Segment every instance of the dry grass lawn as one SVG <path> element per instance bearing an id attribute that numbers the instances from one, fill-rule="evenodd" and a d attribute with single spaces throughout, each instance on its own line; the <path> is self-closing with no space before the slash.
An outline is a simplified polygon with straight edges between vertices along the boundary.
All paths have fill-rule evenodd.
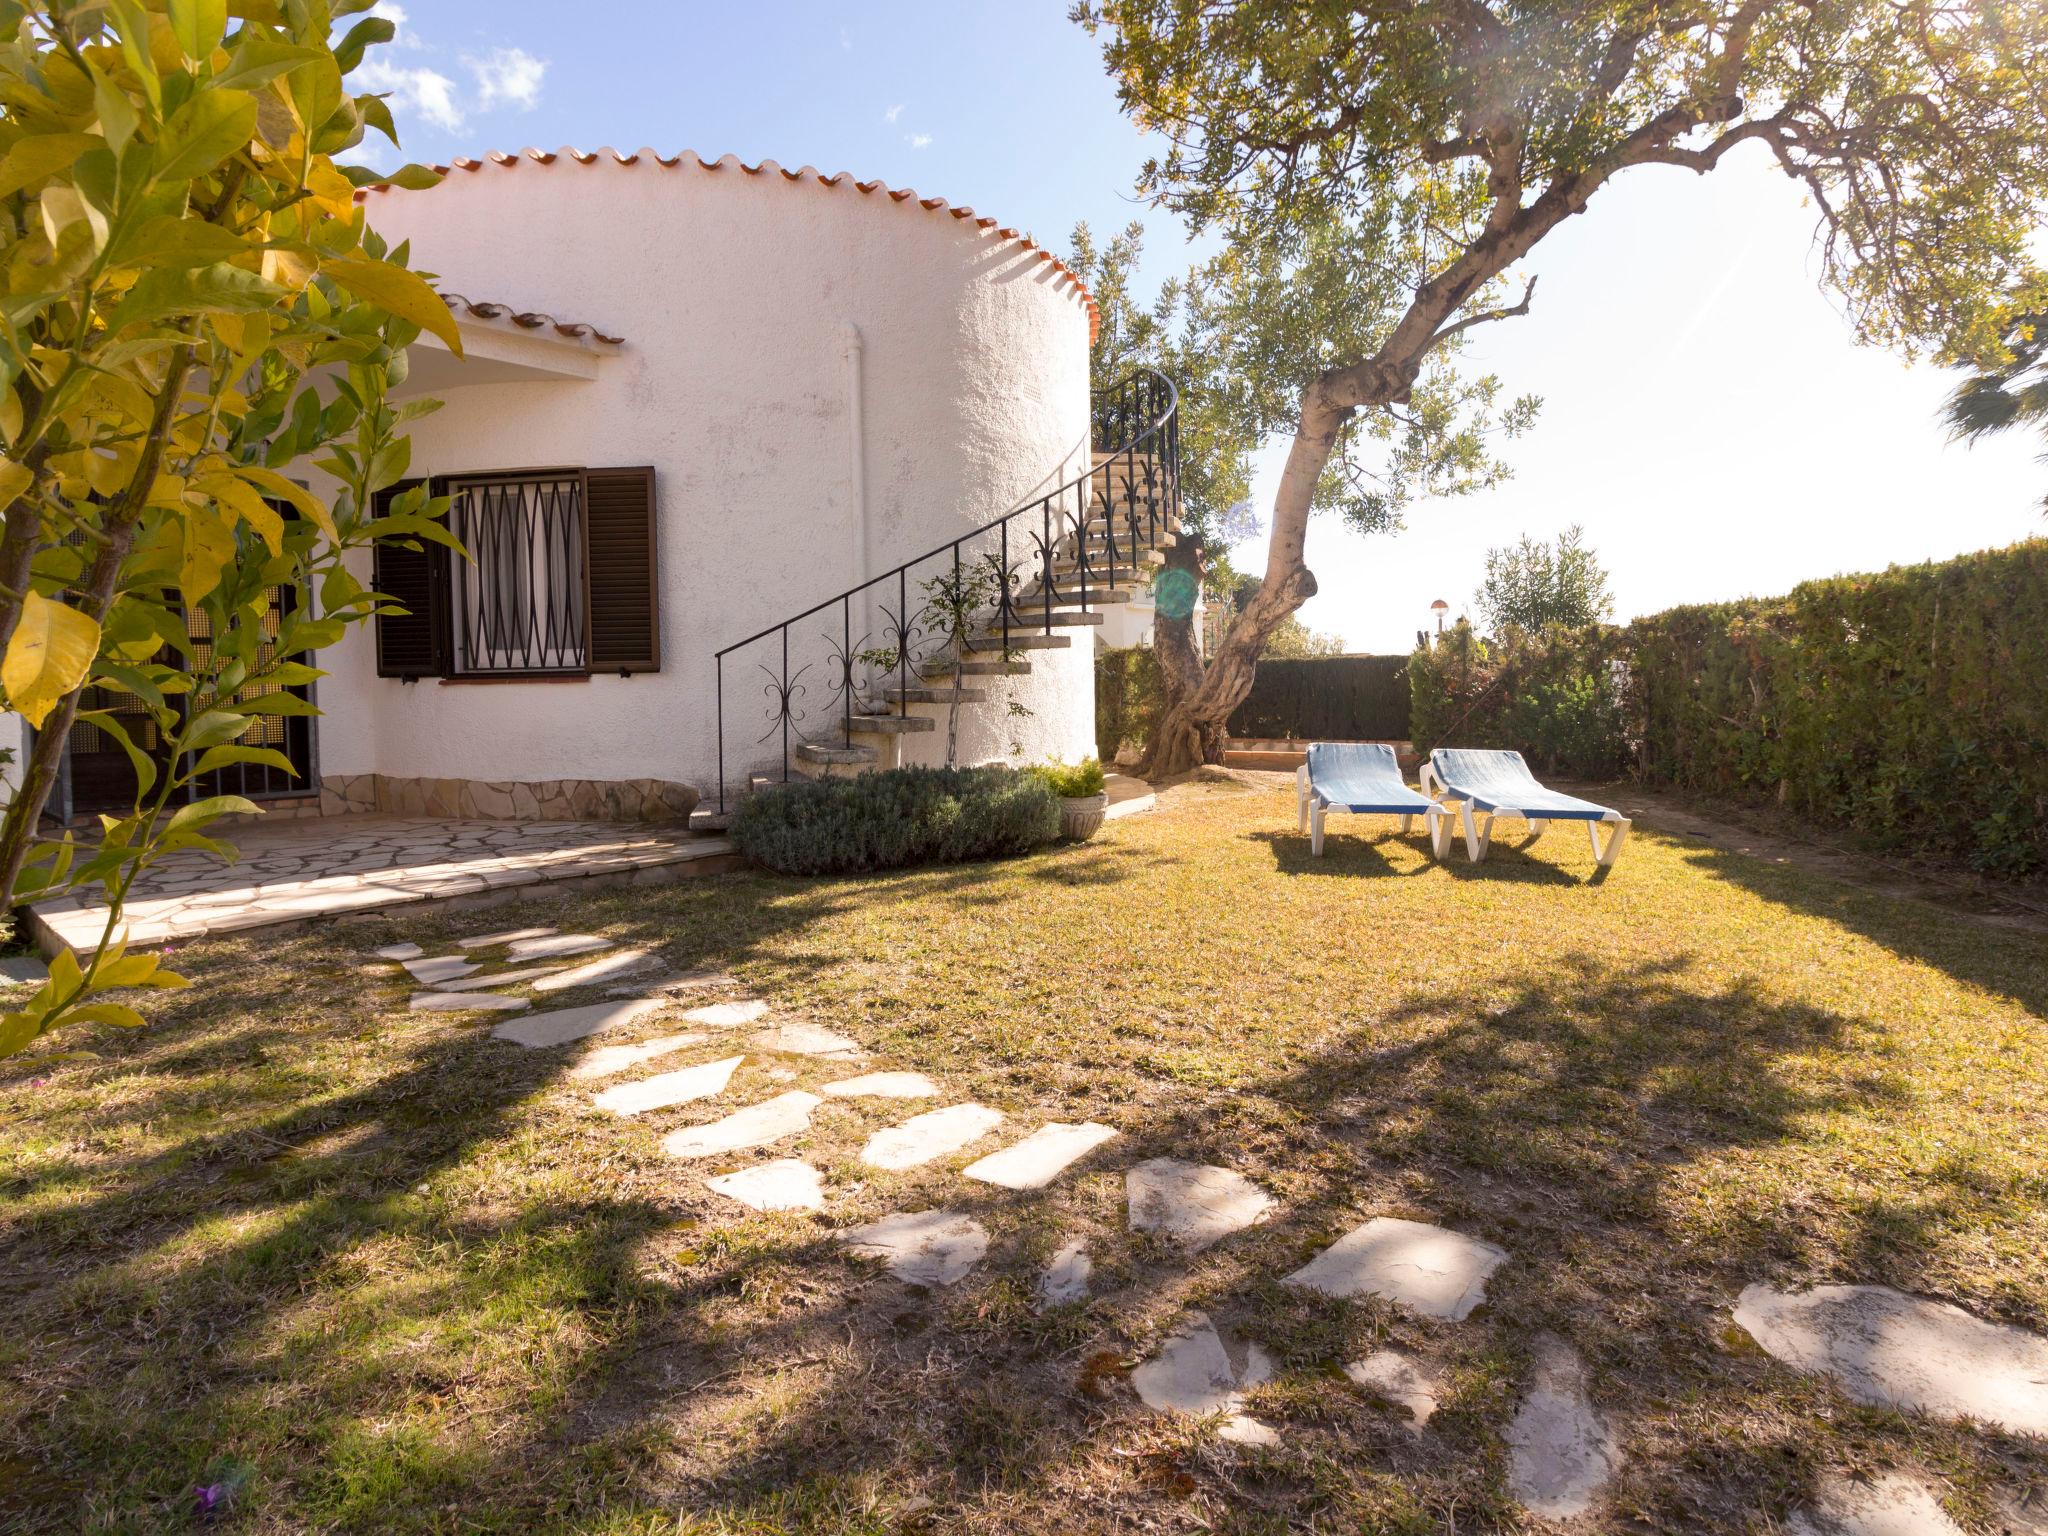
<path id="1" fill-rule="evenodd" d="M 1294 834 L 1291 796 L 1217 791 L 1110 827 L 1098 842 L 1009 863 L 846 882 L 727 876 L 572 906 L 385 921 L 195 947 L 180 958 L 197 979 L 146 1033 L 78 1040 L 98 1057 L 0 1074 L 0 1530 L 156 1531 L 188 1528 L 199 1484 L 237 1489 L 219 1525 L 241 1531 L 770 1532 L 1483 1532 L 1534 1528 L 1506 1492 L 1503 1438 L 1538 1334 L 1571 1340 L 1628 1457 L 1593 1526 L 1611 1531 L 1773 1533 L 1826 1469 L 1902 1468 L 1933 1481 L 1965 1531 L 2001 1530 L 2000 1500 L 2048 1501 L 2048 1447 L 1856 1404 L 1760 1354 L 1728 1318 L 1745 1282 L 1877 1281 L 2048 1331 L 2048 943 L 1641 829 L 1612 879 L 1594 885 L 1584 840 L 1557 835 L 1473 869 L 1342 819 L 1321 861 Z M 924 1105 L 827 1102 L 799 1150 L 828 1174 L 824 1215 L 754 1216 L 704 1190 L 706 1167 L 665 1160 L 661 1132 L 846 1068 L 751 1054 L 722 1102 L 620 1122 L 564 1076 L 570 1054 L 493 1044 L 483 1022 L 405 1012 L 403 978 L 368 952 L 403 936 L 426 944 L 502 922 L 550 921 L 662 946 L 676 966 L 723 966 L 782 1012 L 851 1032 L 883 1067 L 920 1069 L 1030 1128 L 1046 1118 L 1106 1121 L 1124 1134 L 1040 1194 L 972 1185 L 954 1171 L 995 1140 L 927 1169 L 879 1175 L 854 1160 L 865 1134 Z M 1484 1308 L 1459 1325 L 1284 1290 L 1277 1278 L 1370 1214 L 1425 1217 L 1509 1249 Z M 1284 1434 L 1278 1449 L 1244 1450 L 1137 1404 L 1125 1376 L 1191 1304 L 1269 1347 L 1284 1369 L 1251 1406 Z M 1162 1153 L 1232 1166 L 1273 1191 L 1280 1213 L 1191 1261 L 1124 1228 L 1121 1169 Z M 921 1293 L 837 1251 L 833 1228 L 938 1204 L 976 1216 L 995 1235 L 987 1262 L 950 1291 Z M 1430 1360 L 1450 1389 L 1426 1434 L 1339 1370 L 1388 1340 Z M 1038 1314 L 1031 1290 L 1047 1254 L 1079 1232 L 1095 1254 L 1094 1300 Z"/>

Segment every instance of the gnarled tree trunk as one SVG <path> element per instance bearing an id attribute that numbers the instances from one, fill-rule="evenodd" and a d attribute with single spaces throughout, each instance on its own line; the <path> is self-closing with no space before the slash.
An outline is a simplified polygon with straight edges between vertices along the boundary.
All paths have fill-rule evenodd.
<path id="1" fill-rule="evenodd" d="M 1228 718 L 1250 692 L 1258 659 L 1273 631 L 1318 591 L 1315 577 L 1305 564 L 1305 536 L 1314 490 L 1353 409 L 1332 404 L 1321 380 L 1304 392 L 1300 426 L 1291 448 L 1275 502 L 1266 573 L 1260 589 L 1236 617 L 1205 665 L 1194 655 L 1189 625 L 1174 644 L 1168 644 L 1163 622 L 1155 627 L 1155 642 L 1166 684 L 1167 704 L 1152 731 L 1138 772 L 1151 779 L 1187 772 L 1206 762 L 1220 762 Z"/>

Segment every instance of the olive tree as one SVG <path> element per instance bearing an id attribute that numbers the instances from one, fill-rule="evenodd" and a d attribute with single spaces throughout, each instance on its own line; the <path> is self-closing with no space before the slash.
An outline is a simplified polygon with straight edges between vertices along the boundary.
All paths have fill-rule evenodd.
<path id="1" fill-rule="evenodd" d="M 1706 175 L 1743 150 L 1763 157 L 1803 188 L 1817 216 L 1820 279 L 1843 300 L 1860 340 L 1957 361 L 2001 359 L 2004 316 L 2042 306 L 2044 283 L 2028 251 L 2048 186 L 2048 124 L 2038 84 L 2048 52 L 2048 8 L 2028 0 L 1542 0 L 1079 0 L 1075 18 L 1106 36 L 1106 60 L 1127 110 L 1166 145 L 1142 170 L 1140 191 L 1217 236 L 1215 334 L 1257 431 L 1292 437 L 1271 517 L 1266 580 L 1189 692 L 1168 702 L 1147 767 L 1171 772 L 1217 754 L 1228 713 L 1247 694 L 1264 637 L 1317 590 L 1304 550 L 1311 510 L 1334 506 L 1363 527 L 1383 526 L 1415 494 L 1483 485 L 1499 474 L 1486 434 L 1527 424 L 1530 402 L 1502 402 L 1493 381 L 1460 372 L 1457 349 L 1475 329 L 1528 314 L 1537 298 L 1530 258 L 1616 178 L 1660 169 Z"/>
<path id="2" fill-rule="evenodd" d="M 230 764 L 293 765 L 275 749 L 243 742 L 261 718 L 313 710 L 293 689 L 321 675 L 304 659 L 383 606 L 343 565 L 345 552 L 381 538 L 448 540 L 436 506 L 415 491 L 374 512 L 372 497 L 407 472 L 407 422 L 433 404 L 391 402 L 405 375 L 405 349 L 426 327 L 459 351 L 452 315 L 423 279 L 367 229 L 354 192 L 372 173 L 336 164 L 371 129 L 392 134 L 384 101 L 347 91 L 344 78 L 392 24 L 366 16 L 337 38 L 337 18 L 368 9 L 368 0 L 236 0 L 232 28 L 226 0 L 0 0 L 0 177 L 5 298 L 0 356 L 0 695 L 36 732 L 0 824 L 0 910 L 66 889 L 94 888 L 110 914 L 92 951 L 57 955 L 45 985 L 0 1021 L 0 1055 L 13 1054 L 65 1022 L 141 1023 L 110 990 L 182 984 L 152 953 L 128 952 L 120 941 L 120 912 L 134 878 L 163 855 L 189 848 L 232 859 L 216 823 L 257 807 L 240 797 L 203 794 L 203 780 Z M 85 720 L 125 750 L 135 769 L 134 803 L 83 843 L 38 832 L 68 734 Z M 341 488 L 328 499 L 285 470 L 310 456 Z M 156 743 L 137 743 L 123 719 L 149 721 Z M 409 166 L 392 179 L 424 186 L 432 174 Z M 121 696 L 119 712 L 87 702 Z"/>

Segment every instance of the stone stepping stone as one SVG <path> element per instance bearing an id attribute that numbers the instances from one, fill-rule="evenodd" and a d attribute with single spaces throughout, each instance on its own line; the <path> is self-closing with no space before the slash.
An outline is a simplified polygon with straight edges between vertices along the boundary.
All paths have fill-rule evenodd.
<path id="1" fill-rule="evenodd" d="M 603 1003 L 541 1013 L 493 1028 L 493 1037 L 510 1041 L 529 1048 L 543 1048 L 562 1045 L 604 1030 L 630 1023 L 662 1006 L 658 1000 L 639 1000 Z"/>
<path id="2" fill-rule="evenodd" d="M 534 983 L 536 992 L 549 992 L 611 979 L 652 968 L 659 963 L 659 957 L 644 950 L 624 950 L 578 966 L 557 970 L 545 980 Z"/>
<path id="3" fill-rule="evenodd" d="M 1114 1128 L 1090 1122 L 1076 1125 L 1052 1121 L 1017 1143 L 982 1158 L 963 1170 L 963 1176 L 1016 1191 L 1043 1188 L 1075 1161 L 1118 1134 Z"/>
<path id="4" fill-rule="evenodd" d="M 1076 1238 L 1068 1241 L 1054 1254 L 1038 1283 L 1038 1298 L 1043 1306 L 1058 1306 L 1078 1301 L 1088 1296 L 1092 1274 L 1092 1261 L 1086 1250 L 1085 1239 Z"/>
<path id="5" fill-rule="evenodd" d="M 530 999 L 485 992 L 427 991 L 412 994 L 408 1007 L 413 1011 L 467 1012 L 485 1011 L 512 1011 L 529 1007 Z"/>
<path id="6" fill-rule="evenodd" d="M 735 1056 L 649 1077 L 638 1081 L 620 1084 L 592 1095 L 592 1103 L 597 1107 L 627 1117 L 708 1098 L 724 1091 L 734 1071 L 745 1060 L 744 1056 Z"/>
<path id="7" fill-rule="evenodd" d="M 876 1132 L 870 1137 L 859 1156 L 868 1166 L 895 1171 L 912 1168 L 957 1151 L 990 1132 L 1004 1118 L 1000 1111 L 970 1102 L 920 1114 L 896 1126 Z"/>
<path id="8" fill-rule="evenodd" d="M 940 1087 L 924 1074 L 909 1071 L 871 1073 L 827 1083 L 819 1091 L 825 1096 L 834 1098 L 863 1097 L 906 1099 L 937 1097 L 941 1092 Z"/>
<path id="9" fill-rule="evenodd" d="M 506 948 L 507 958 L 517 960 L 563 957 L 610 947 L 613 941 L 596 935 L 556 934 L 549 932 L 510 942 Z"/>
<path id="10" fill-rule="evenodd" d="M 1345 1375 L 1356 1384 L 1406 1410 L 1410 1416 L 1408 1427 L 1419 1434 L 1439 1406 L 1440 1383 L 1413 1358 L 1397 1350 L 1383 1349 L 1363 1359 L 1344 1365 Z"/>
<path id="11" fill-rule="evenodd" d="M 1505 1434 L 1510 1453 L 1509 1484 L 1512 1493 L 1534 1514 L 1553 1521 L 1574 1518 L 1589 1509 L 1622 1460 L 1618 1441 L 1586 1395 L 1583 1364 L 1563 1341 L 1546 1336 L 1535 1343 L 1535 1369 L 1532 1385 Z"/>
<path id="12" fill-rule="evenodd" d="M 456 947 L 466 950 L 490 947 L 553 936 L 560 931 L 555 927 L 525 927 L 457 938 Z"/>
<path id="13" fill-rule="evenodd" d="M 754 1035 L 752 1042 L 757 1049 L 792 1054 L 812 1055 L 840 1059 L 852 1059 L 864 1054 L 858 1042 L 838 1032 L 819 1026 L 799 1022 L 777 1026 Z"/>
<path id="14" fill-rule="evenodd" d="M 372 952 L 378 958 L 391 961 L 403 961 L 420 957 L 424 954 L 422 947 L 413 942 L 403 942 L 378 948 Z"/>
<path id="15" fill-rule="evenodd" d="M 1798 1370 L 1830 1374 L 1850 1398 L 1868 1404 L 1921 1411 L 1943 1418 L 1972 1417 L 2017 1433 L 2048 1435 L 2048 1338 L 2014 1327 L 1990 1324 L 1952 1305 L 1919 1299 L 1886 1287 L 1866 1285 L 1825 1285 L 1797 1294 L 1754 1283 L 1742 1290 L 1733 1317 L 1771 1355 Z"/>
<path id="16" fill-rule="evenodd" d="M 1419 1314 L 1461 1321 L 1484 1299 L 1487 1280 L 1509 1254 L 1497 1246 L 1431 1224 L 1380 1216 L 1353 1230 L 1300 1269 L 1285 1277 L 1285 1282 L 1341 1298 L 1371 1293 L 1402 1304 Z"/>
<path id="17" fill-rule="evenodd" d="M 568 1075 L 571 1079 L 588 1080 L 609 1076 L 702 1042 L 709 1037 L 696 1033 L 684 1033 L 633 1044 L 603 1047 L 592 1050 L 572 1067 Z"/>
<path id="18" fill-rule="evenodd" d="M 650 996 L 655 995 L 672 996 L 681 992 L 738 986 L 737 979 L 725 973 L 700 970 L 673 974 L 660 980 L 629 988 L 616 989 L 614 995 Z"/>
<path id="19" fill-rule="evenodd" d="M 1889 1470 L 1861 1483 L 1833 1471 L 1822 1476 L 1812 1506 L 1794 1511 L 1785 1524 L 1789 1536 L 1965 1536 L 1960 1527 L 1944 1512 L 1933 1492 L 1910 1476 Z"/>
<path id="20" fill-rule="evenodd" d="M 970 1218 L 935 1210 L 893 1214 L 873 1223 L 839 1232 L 836 1237 L 859 1255 L 884 1259 L 892 1273 L 907 1283 L 933 1287 L 949 1285 L 961 1280 L 986 1254 L 989 1239 L 985 1228 Z"/>
<path id="21" fill-rule="evenodd" d="M 418 982 L 429 985 L 470 975 L 478 971 L 481 966 L 458 955 L 417 958 L 402 962 L 404 969 Z"/>
<path id="22" fill-rule="evenodd" d="M 707 1188 L 760 1212 L 821 1209 L 824 1203 L 821 1173 L 810 1165 L 798 1159 L 779 1159 L 705 1180 Z"/>
<path id="23" fill-rule="evenodd" d="M 1193 1255 L 1229 1235 L 1265 1219 L 1276 1205 L 1271 1196 L 1254 1183 L 1231 1170 L 1212 1165 L 1198 1165 L 1171 1158 L 1156 1158 L 1136 1165 L 1126 1172 L 1128 1219 L 1133 1230 L 1157 1232 Z"/>
<path id="24" fill-rule="evenodd" d="M 802 1091 L 789 1091 L 704 1125 L 677 1130 L 664 1137 L 661 1146 L 672 1157 L 691 1159 L 706 1157 L 768 1145 L 808 1129 L 814 1109 L 823 1101 L 818 1096 Z"/>
<path id="25" fill-rule="evenodd" d="M 751 1023 L 765 1016 L 769 1010 L 768 1004 L 757 999 L 739 1002 L 712 1004 L 685 1011 L 683 1018 L 692 1023 L 719 1028 L 732 1028 Z"/>
<path id="26" fill-rule="evenodd" d="M 437 990 L 445 992 L 467 992 L 517 984 L 559 972 L 562 966 L 542 965 L 478 975 L 464 979 L 440 982 L 435 984 Z"/>
<path id="27" fill-rule="evenodd" d="M 1269 1445 L 1278 1443 L 1277 1431 L 1242 1412 L 1245 1390 L 1272 1380 L 1273 1362 L 1261 1347 L 1222 1336 L 1203 1312 L 1190 1311 L 1154 1357 L 1132 1371 L 1131 1384 L 1142 1402 L 1155 1410 L 1201 1417 L 1225 1414 L 1219 1437 L 1240 1444 Z"/>

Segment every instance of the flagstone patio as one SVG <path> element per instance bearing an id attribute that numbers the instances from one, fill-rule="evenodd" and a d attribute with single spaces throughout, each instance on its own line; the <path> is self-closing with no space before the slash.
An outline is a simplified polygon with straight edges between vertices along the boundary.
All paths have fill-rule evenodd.
<path id="1" fill-rule="evenodd" d="M 242 857 L 230 866 L 195 851 L 169 855 L 138 879 L 125 909 L 125 926 L 130 943 L 160 943 L 428 902 L 485 907 L 536 884 L 586 889 L 618 884 L 654 884 L 737 866 L 731 843 L 677 828 L 590 822 L 474 820 L 367 815 L 298 819 L 250 825 L 230 834 Z M 105 907 L 66 896 L 33 908 L 36 939 L 46 953 L 96 942 L 106 923 Z"/>

